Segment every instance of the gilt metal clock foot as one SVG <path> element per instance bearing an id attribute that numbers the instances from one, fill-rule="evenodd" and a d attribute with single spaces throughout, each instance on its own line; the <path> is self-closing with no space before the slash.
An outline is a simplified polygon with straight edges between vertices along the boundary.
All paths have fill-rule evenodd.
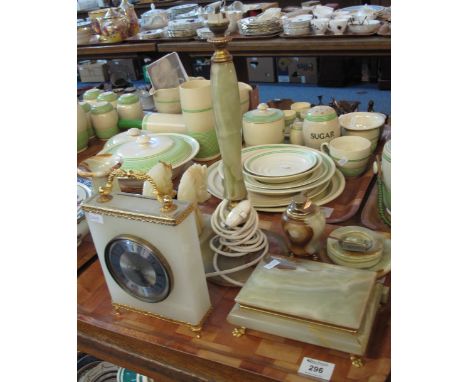
<path id="1" fill-rule="evenodd" d="M 244 335 L 245 335 L 245 331 L 246 329 L 245 327 L 241 327 L 239 328 L 234 328 L 232 332 L 232 335 L 237 338 L 239 338 Z"/>
<path id="2" fill-rule="evenodd" d="M 350 357 L 351 363 L 353 367 L 360 368 L 364 366 L 364 361 L 361 357 L 352 355 Z"/>
<path id="3" fill-rule="evenodd" d="M 199 339 L 201 338 L 201 334 L 202 328 L 201 326 L 195 326 L 197 327 L 191 326 L 190 327 L 191 332 L 195 333 L 196 334 L 196 338 Z"/>

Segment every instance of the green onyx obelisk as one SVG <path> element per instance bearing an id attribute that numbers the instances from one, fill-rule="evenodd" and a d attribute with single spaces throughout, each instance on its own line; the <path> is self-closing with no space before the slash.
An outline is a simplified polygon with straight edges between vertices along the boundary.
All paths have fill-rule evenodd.
<path id="1" fill-rule="evenodd" d="M 224 181 L 224 198 L 229 200 L 231 208 L 238 202 L 247 198 L 247 191 L 243 180 L 241 156 L 242 142 L 241 134 L 242 126 L 239 91 L 236 73 L 232 57 L 226 48 L 231 38 L 224 35 L 230 22 L 223 12 L 210 14 L 208 18 L 208 26 L 215 36 L 207 40 L 215 45 L 215 51 L 211 59 L 211 72 L 210 76 L 213 108 L 215 120 L 215 128 L 223 163 Z"/>

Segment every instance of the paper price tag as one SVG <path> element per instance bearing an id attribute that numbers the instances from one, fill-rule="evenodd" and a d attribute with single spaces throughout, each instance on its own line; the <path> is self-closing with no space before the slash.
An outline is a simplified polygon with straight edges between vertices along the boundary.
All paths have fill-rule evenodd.
<path id="1" fill-rule="evenodd" d="M 340 166 L 344 166 L 348 161 L 349 160 L 345 157 L 341 158 L 338 162 L 338 163 Z"/>
<path id="2" fill-rule="evenodd" d="M 103 217 L 104 216 L 93 213 L 88 213 L 88 220 L 91 222 L 100 223 L 98 224 L 103 224 Z"/>
<path id="3" fill-rule="evenodd" d="M 330 207 L 320 207 L 321 210 L 326 218 L 329 218 L 332 214 L 334 210 L 334 209 Z"/>
<path id="4" fill-rule="evenodd" d="M 330 363 L 306 357 L 304 357 L 297 373 L 304 375 L 319 378 L 324 380 L 329 381 L 332 375 L 334 370 L 335 364 Z"/>
<path id="5" fill-rule="evenodd" d="M 272 269 L 273 268 L 277 265 L 280 264 L 280 261 L 276 260 L 278 259 L 273 259 L 273 260 L 264 266 L 264 268 L 268 269 Z"/>

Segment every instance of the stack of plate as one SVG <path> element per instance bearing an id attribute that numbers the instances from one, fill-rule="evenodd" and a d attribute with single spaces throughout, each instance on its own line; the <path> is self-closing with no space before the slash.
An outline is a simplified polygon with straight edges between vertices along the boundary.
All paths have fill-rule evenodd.
<path id="1" fill-rule="evenodd" d="M 382 276 L 390 271 L 390 265 L 391 241 L 380 234 L 366 228 L 357 226 L 347 226 L 338 228 L 332 232 L 327 240 L 327 254 L 329 258 L 333 263 L 347 267 L 365 269 L 378 272 L 378 277 Z M 367 241 L 371 243 L 371 247 L 365 251 L 353 251 L 345 250 L 340 244 L 339 240 L 363 241 Z"/>
<path id="2" fill-rule="evenodd" d="M 274 145 L 266 145 L 252 146 L 242 150 L 242 160 L 244 179 L 250 200 L 255 208 L 260 211 L 273 212 L 283 212 L 296 194 L 303 193 L 317 205 L 323 205 L 337 198 L 344 191 L 345 181 L 343 175 L 336 168 L 333 160 L 321 152 L 307 147 L 287 144 L 276 144 Z M 208 168 L 208 192 L 222 200 L 224 191 L 223 182 L 223 170 L 222 161 L 218 161 Z"/>
<path id="3" fill-rule="evenodd" d="M 168 9 L 167 12 L 169 16 L 170 20 L 174 20 L 178 18 L 185 18 L 188 14 L 191 18 L 195 14 L 198 8 L 198 4 L 184 4 L 176 6 L 175 6 Z"/>
<path id="4" fill-rule="evenodd" d="M 310 20 L 312 19 L 312 15 L 301 15 L 290 18 L 283 18 L 283 30 L 286 35 L 297 36 L 304 35 L 310 33 Z"/>
<path id="5" fill-rule="evenodd" d="M 196 18 L 186 19 L 175 20 L 169 21 L 168 26 L 166 32 L 167 37 L 192 37 L 197 35 L 197 29 L 202 28 L 203 26 L 203 21 Z"/>
<path id="6" fill-rule="evenodd" d="M 257 36 L 268 35 L 278 33 L 282 31 L 282 26 L 280 20 L 276 18 L 260 21 L 255 17 L 248 17 L 238 21 L 238 25 L 239 31 L 242 35 L 251 36 Z"/>

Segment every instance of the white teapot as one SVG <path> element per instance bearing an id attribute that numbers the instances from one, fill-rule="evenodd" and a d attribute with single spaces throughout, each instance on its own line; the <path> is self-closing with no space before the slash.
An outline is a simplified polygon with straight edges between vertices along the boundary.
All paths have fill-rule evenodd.
<path id="1" fill-rule="evenodd" d="M 140 22 L 142 29 L 149 30 L 154 29 L 165 28 L 168 24 L 168 20 L 167 11 L 160 9 L 155 9 L 154 4 L 151 4 L 151 10 L 146 12 L 141 15 L 141 22 Z"/>

